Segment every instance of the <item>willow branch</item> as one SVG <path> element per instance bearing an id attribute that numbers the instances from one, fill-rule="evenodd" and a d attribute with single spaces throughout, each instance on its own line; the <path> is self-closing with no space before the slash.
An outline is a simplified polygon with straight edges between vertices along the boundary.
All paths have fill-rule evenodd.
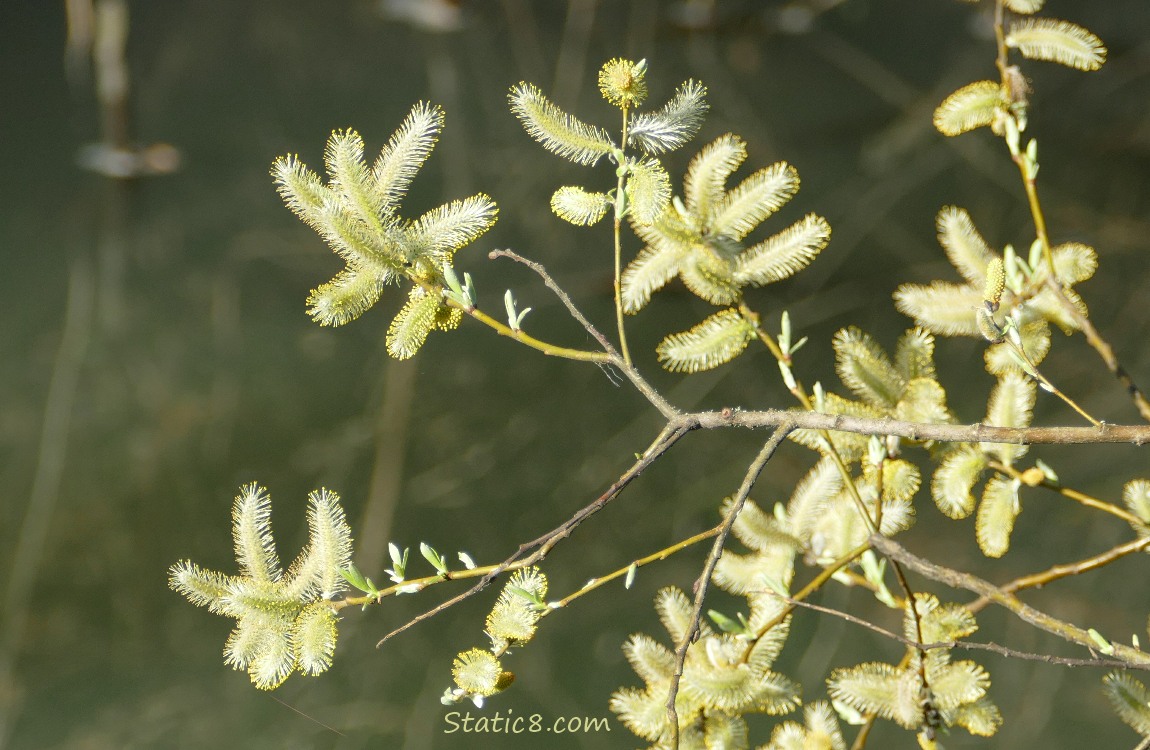
<path id="1" fill-rule="evenodd" d="M 1020 172 L 1036 231 L 1048 270 L 1046 286 L 1052 290 L 1061 308 L 1074 320 L 1076 327 L 1082 331 L 1091 347 L 1095 349 L 1111 373 L 1124 386 L 1143 419 L 1150 421 L 1150 403 L 1117 358 L 1112 348 L 1078 307 L 1066 297 L 1061 284 L 1057 281 L 1046 223 L 1037 192 L 1035 175 L 1028 161 L 1012 147 L 1012 158 Z M 1003 85 L 1010 87 L 1004 24 L 1004 0 L 996 0 L 994 22 L 997 52 L 996 63 Z"/>
<path id="2" fill-rule="evenodd" d="M 690 429 L 741 428 L 774 428 L 791 423 L 794 429 L 831 430 L 870 435 L 891 435 L 921 441 L 1022 444 L 1074 444 L 1129 443 L 1141 446 L 1150 442 L 1150 425 L 1113 425 L 1104 423 L 1097 427 L 998 427 L 981 424 L 966 425 L 917 423 L 887 418 L 869 418 L 811 412 L 780 410 L 746 411 L 728 408 L 718 411 L 684 413 L 672 418 L 670 424 Z"/>
<path id="3" fill-rule="evenodd" d="M 591 579 L 580 589 L 559 600 L 549 603 L 550 608 L 541 613 L 541 619 L 552 612 L 567 606 L 573 601 L 585 595 L 611 581 L 628 575 L 631 571 L 655 562 L 663 561 L 672 555 L 704 540 L 715 536 L 722 531 L 723 524 L 717 526 L 689 537 L 649 555 L 634 560 L 629 564 L 606 575 Z"/>
<path id="4" fill-rule="evenodd" d="M 817 591 L 838 572 L 853 562 L 871 548 L 869 541 L 850 551 L 828 565 L 810 582 L 799 591 L 787 599 L 788 604 L 777 614 L 768 621 L 759 629 L 756 639 L 762 637 L 789 616 L 797 603 L 803 601 Z"/>
<path id="5" fill-rule="evenodd" d="M 886 556 L 897 560 L 924 577 L 953 587 L 967 590 L 985 597 L 990 601 L 1007 609 L 1026 622 L 1070 642 L 1079 644 L 1093 651 L 1099 648 L 1099 641 L 1087 631 L 1052 616 L 1023 603 L 1012 594 L 978 577 L 931 563 L 912 554 L 896 542 L 878 535 L 873 535 L 870 540 L 873 547 Z M 1150 670 L 1150 654 L 1115 642 L 1111 642 L 1112 655 L 1131 666 Z"/>
<path id="6" fill-rule="evenodd" d="M 679 743 L 678 717 L 675 704 L 689 646 L 698 636 L 703 603 L 714 571 L 733 526 L 759 476 L 778 447 L 794 428 L 787 422 L 777 428 L 749 466 L 705 562 L 702 573 L 696 583 L 693 608 L 690 622 L 681 642 L 677 645 L 675 655 L 675 667 L 671 678 L 666 705 L 666 709 L 672 732 L 670 746 L 677 750 Z"/>
<path id="7" fill-rule="evenodd" d="M 1107 513 L 1123 520 L 1132 525 L 1138 525 L 1144 523 L 1138 516 L 1119 506 L 1094 497 L 1074 489 L 1062 486 L 1059 482 L 1050 479 L 1044 476 L 1038 481 L 1033 481 L 1026 472 L 1020 472 L 1015 468 L 997 461 L 990 461 L 987 466 L 1020 481 L 1027 486 L 1038 486 L 1048 489 L 1085 506 Z"/>
<path id="8" fill-rule="evenodd" d="M 1083 315 L 1081 310 L 1066 297 L 1060 284 L 1052 277 L 1047 277 L 1046 286 L 1052 290 L 1064 311 L 1069 315 L 1075 325 L 1084 335 L 1088 344 L 1096 351 L 1112 375 L 1123 385 L 1144 420 L 1150 421 L 1150 403 L 1116 356 L 1112 347 L 1102 336 L 1087 316 Z"/>
<path id="9" fill-rule="evenodd" d="M 1130 668 L 1129 662 L 1114 659 L 1061 657 L 1047 654 L 1025 652 L 993 643 L 959 640 L 923 643 L 911 639 L 843 611 L 811 603 L 784 598 L 783 600 L 796 606 L 837 617 L 870 630 L 878 634 L 921 652 L 939 649 L 956 649 L 988 651 L 1010 658 L 1041 662 L 1063 666 L 1073 667 Z"/>
<path id="10" fill-rule="evenodd" d="M 443 288 L 431 282 L 413 279 L 429 294 L 442 298 L 444 304 L 458 310 L 490 328 L 500 335 L 513 339 L 546 355 L 579 361 L 588 361 L 602 364 L 613 360 L 608 352 L 581 350 L 558 346 L 535 338 L 519 328 L 514 328 L 499 321 L 472 305 L 466 304 L 454 298 L 443 296 Z"/>
<path id="11" fill-rule="evenodd" d="M 626 188 L 627 170 L 620 168 L 618 172 L 613 226 L 614 250 L 614 268 L 613 287 L 616 322 L 623 361 L 628 366 L 632 364 L 625 332 L 625 317 L 623 308 L 621 283 L 622 265 L 622 243 L 621 239 L 623 214 L 622 209 L 627 198 Z M 624 107 L 622 112 L 623 120 L 621 147 L 625 152 L 627 146 L 628 128 L 628 108 Z M 625 163 L 620 156 L 620 167 Z"/>
<path id="12" fill-rule="evenodd" d="M 519 328 L 513 328 L 495 319 L 477 308 L 461 305 L 453 300 L 447 299 L 447 305 L 456 307 L 469 316 L 494 330 L 498 334 L 515 340 L 546 355 L 579 361 L 585 361 L 599 363 L 607 363 L 611 361 L 611 357 L 605 352 L 581 350 L 558 346 L 536 339 Z"/>
<path id="13" fill-rule="evenodd" d="M 1080 561 L 1056 565 L 1044 571 L 1023 576 L 1000 586 L 999 590 L 1009 594 L 1025 589 L 1040 587 L 1059 579 L 1085 573 L 1104 566 L 1129 554 L 1147 549 L 1150 545 L 1150 537 L 1140 537 L 1096 555 Z M 985 595 L 966 606 L 970 611 L 976 613 L 991 603 L 991 599 Z"/>
<path id="14" fill-rule="evenodd" d="M 471 588 L 424 612 L 388 633 L 378 641 L 377 648 L 393 637 L 482 591 L 496 578 L 512 568 L 534 564 L 544 559 L 557 542 L 569 536 L 582 522 L 614 500 L 638 475 L 674 445 L 688 430 L 668 424 L 631 467 L 594 501 L 577 512 L 561 525 L 534 540 L 521 544 L 515 553 L 489 571 Z M 526 554 L 532 550 L 536 550 L 531 555 Z"/>
<path id="15" fill-rule="evenodd" d="M 510 250 L 494 250 L 489 253 L 489 259 L 504 257 L 524 265 L 537 274 L 548 288 L 556 295 L 571 315 L 600 345 L 608 356 L 610 363 L 621 371 L 642 395 L 668 420 L 681 413 L 646 381 L 625 355 L 621 354 L 610 342 L 582 313 L 541 264 L 523 257 Z"/>

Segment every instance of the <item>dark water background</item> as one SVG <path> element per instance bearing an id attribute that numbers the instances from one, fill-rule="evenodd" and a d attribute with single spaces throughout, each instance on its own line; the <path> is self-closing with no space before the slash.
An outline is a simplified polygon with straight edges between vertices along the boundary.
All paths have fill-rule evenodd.
<path id="1" fill-rule="evenodd" d="M 518 683 L 485 710 L 558 717 L 610 717 L 611 732 L 525 737 L 449 734 L 440 702 L 455 652 L 480 644 L 489 598 L 473 600 L 374 650 L 381 635 L 437 601 L 447 587 L 344 617 L 335 667 L 321 679 L 294 677 L 269 696 L 219 658 L 230 624 L 166 590 L 166 567 L 181 557 L 231 571 L 229 507 L 238 485 L 255 480 L 271 488 L 280 556 L 290 560 L 302 543 L 305 494 L 322 485 L 341 493 L 359 540 L 361 566 L 380 581 L 386 541 L 467 551 L 481 563 L 496 562 L 594 498 L 654 436 L 659 422 L 642 399 L 592 367 L 544 358 L 465 321 L 462 332 L 435 334 L 413 362 L 393 364 L 382 339 L 399 294 L 344 329 L 320 329 L 302 312 L 306 292 L 338 271 L 339 260 L 280 204 L 266 172 L 273 158 L 290 150 L 317 167 L 330 130 L 354 125 L 375 152 L 419 99 L 447 108 L 446 134 L 402 207 L 406 217 L 483 189 L 502 206 L 499 224 L 457 260 L 478 282 L 482 304 L 498 313 L 503 289 L 513 287 L 541 337 L 585 347 L 590 344 L 530 273 L 485 254 L 505 245 L 542 261 L 595 321 L 611 329 L 608 230 L 571 228 L 551 217 L 545 199 L 563 182 L 610 186 L 610 170 L 588 174 L 536 148 L 505 109 L 507 87 L 529 79 L 590 122 L 614 122 L 594 87 L 597 66 L 613 55 L 648 58 L 653 102 L 690 76 L 708 84 L 712 111 L 698 142 L 667 160 L 677 176 L 700 144 L 731 130 L 748 140 L 752 168 L 785 158 L 799 167 L 804 188 L 773 226 L 813 210 L 835 227 L 831 245 L 805 275 L 755 294 L 753 304 L 773 318 L 785 307 L 810 343 L 801 355 L 800 378 L 834 384 L 829 336 L 848 322 L 876 332 L 887 347 L 908 324 L 889 301 L 899 282 L 956 278 L 934 240 L 934 213 L 948 202 L 966 206 L 992 244 L 1026 247 L 1032 232 L 1014 166 L 987 132 L 946 141 L 930 127 L 930 110 L 957 85 L 994 75 L 992 46 L 973 6 L 946 0 L 850 0 L 816 17 L 809 33 L 787 34 L 777 24 L 782 3 L 718 2 L 719 27 L 690 33 L 671 23 L 669 2 L 468 2 L 462 31 L 442 36 L 382 17 L 368 1 L 132 3 L 130 47 L 132 137 L 179 147 L 184 165 L 179 173 L 125 186 L 77 169 L 77 149 L 101 136 L 92 91 L 67 83 L 63 2 L 0 3 L 0 457 L 0 591 L 25 592 L 0 604 L 0 746 L 15 748 L 622 748 L 642 745 L 607 712 L 610 691 L 636 682 L 618 647 L 636 629 L 661 634 L 649 602 L 661 585 L 689 586 L 704 552 L 698 549 L 641 572 L 631 592 L 614 585 L 547 620 L 529 651 L 506 659 Z M 1081 291 L 1135 378 L 1150 383 L 1145 254 L 1150 221 L 1150 6 L 1144 0 L 1050 1 L 1046 13 L 1085 24 L 1109 44 L 1111 61 L 1095 75 L 1032 62 L 1032 132 L 1042 144 L 1041 189 L 1055 240 L 1095 244 L 1103 267 Z M 694 434 L 547 560 L 554 596 L 713 524 L 719 499 L 734 489 L 761 435 Z M 991 742 L 955 733 L 947 747 L 1133 747 L 1137 738 L 1113 716 L 1097 688 L 1102 675 L 983 656 L 1007 723 Z M 976 554 L 972 523 L 945 522 L 924 494 L 907 546 L 998 581 L 1104 550 L 1130 536 L 1120 522 L 1085 513 L 1049 493 L 1030 492 L 1010 555 L 992 564 Z M 713 373 L 683 379 L 659 372 L 651 350 L 662 336 L 695 323 L 708 311 L 698 299 L 672 291 L 634 321 L 632 345 L 645 372 L 680 407 L 788 405 L 773 362 L 764 351 Z M 1120 639 L 1144 632 L 1150 596 L 1143 556 L 1025 597 L 1037 606 Z M 826 670 L 866 659 L 898 660 L 902 648 L 840 622 L 800 612 L 778 668 L 804 682 L 808 701 L 819 697 Z M 1121 423 L 1138 417 L 1085 342 L 1058 335 L 1046 372 L 1096 414 Z M 1072 486 L 1115 500 L 1125 479 L 1147 475 L 1145 448 L 1035 450 Z M 940 341 L 940 375 L 963 422 L 981 418 L 990 384 L 974 341 Z M 1082 655 L 997 611 L 984 611 L 982 637 L 1026 650 Z M 812 456 L 792 445 L 773 461 L 754 496 L 765 505 L 784 499 Z M 912 737 L 881 726 L 870 747 L 912 747 Z M 1040 398 L 1038 423 L 1075 421 L 1052 399 Z M 832 588 L 823 603 L 867 607 L 865 595 Z M 766 743 L 773 719 L 752 723 L 752 742 Z M 15 564 L 19 538 L 43 541 Z"/>

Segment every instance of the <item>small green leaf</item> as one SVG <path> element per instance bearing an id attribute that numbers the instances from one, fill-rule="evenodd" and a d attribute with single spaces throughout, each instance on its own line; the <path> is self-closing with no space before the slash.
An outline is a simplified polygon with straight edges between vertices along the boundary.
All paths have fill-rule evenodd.
<path id="1" fill-rule="evenodd" d="M 406 548 L 400 553 L 398 546 L 392 542 L 388 545 L 389 554 L 392 564 L 392 568 L 386 571 L 393 582 L 398 583 L 405 581 L 407 561 L 408 563 L 410 549 Z"/>
<path id="2" fill-rule="evenodd" d="M 351 585 L 357 589 L 373 596 L 377 591 L 358 569 L 353 563 L 345 567 L 338 570 L 339 574 Z"/>
<path id="3" fill-rule="evenodd" d="M 425 543 L 421 541 L 420 546 L 420 553 L 436 570 L 441 575 L 446 575 L 448 571 L 446 562 L 440 554 L 436 550 Z"/>
<path id="4" fill-rule="evenodd" d="M 747 630 L 744 623 L 737 620 L 733 619 L 718 611 L 710 608 L 706 613 L 721 631 L 737 635 L 747 635 Z"/>
<path id="5" fill-rule="evenodd" d="M 1094 628 L 1088 628 L 1087 633 L 1092 642 L 1095 643 L 1103 654 L 1108 655 L 1112 655 L 1115 650 L 1113 645 Z"/>
<path id="6" fill-rule="evenodd" d="M 513 330 L 517 331 L 521 329 L 521 324 L 523 320 L 532 308 L 528 307 L 521 311 L 516 311 L 516 303 L 512 293 L 509 289 L 505 291 L 504 300 L 508 323 L 508 326 Z"/>

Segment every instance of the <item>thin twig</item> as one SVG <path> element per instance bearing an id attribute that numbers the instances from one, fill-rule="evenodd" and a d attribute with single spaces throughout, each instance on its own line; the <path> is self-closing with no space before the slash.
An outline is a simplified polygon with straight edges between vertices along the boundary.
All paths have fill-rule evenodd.
<path id="1" fill-rule="evenodd" d="M 625 318 L 622 301 L 621 275 L 622 271 L 622 226 L 623 212 L 628 196 L 626 185 L 629 170 L 621 168 L 617 170 L 617 183 L 614 202 L 615 206 L 613 226 L 614 254 L 613 294 L 617 328 L 623 361 L 628 365 L 632 365 L 625 332 Z M 625 104 L 622 108 L 622 117 L 621 150 L 625 153 L 628 143 L 628 108 Z M 620 158 L 622 167 L 626 162 Z"/>
<path id="2" fill-rule="evenodd" d="M 1070 316 L 1074 324 L 1084 335 L 1088 344 L 1096 351 L 1110 372 L 1124 387 L 1141 415 L 1146 421 L 1150 422 L 1150 402 L 1115 355 L 1113 348 L 1102 336 L 1087 316 L 1083 315 L 1080 309 L 1067 298 L 1061 286 L 1054 277 L 1047 277 L 1046 286 L 1054 291 L 1055 295 L 1064 311 Z"/>
<path id="3" fill-rule="evenodd" d="M 701 574 L 695 585 L 694 603 L 690 622 L 675 652 L 675 667 L 671 678 L 666 705 L 666 709 L 672 733 L 670 746 L 677 750 L 679 743 L 678 717 L 675 703 L 689 646 L 698 636 L 703 603 L 714 571 L 734 523 L 745 503 L 760 474 L 781 443 L 794 428 L 785 422 L 777 428 L 749 466 L 742 483 L 733 499 L 725 519 L 708 555 Z"/>
<path id="4" fill-rule="evenodd" d="M 590 334 L 611 357 L 621 359 L 621 355 L 613 345 L 583 314 L 575 305 L 568 294 L 560 287 L 548 273 L 543 265 L 522 256 L 509 249 L 497 249 L 489 252 L 488 257 L 494 259 L 502 257 L 510 259 L 527 267 L 538 275 L 565 307 L 570 315 Z"/>
<path id="5" fill-rule="evenodd" d="M 834 616 L 872 631 L 921 652 L 939 649 L 959 649 L 988 651 L 1010 658 L 1042 662 L 1062 666 L 1075 667 L 1130 668 L 1129 662 L 1114 659 L 1061 657 L 1047 654 L 1025 652 L 992 643 L 960 640 L 922 643 L 906 637 L 843 611 L 807 602 L 785 598 L 784 601 L 799 607 Z"/>
<path id="6" fill-rule="evenodd" d="M 442 298 L 443 303 L 449 307 L 456 309 L 490 328 L 500 335 L 513 339 L 546 355 L 578 361 L 584 361 L 602 364 L 612 361 L 612 357 L 606 352 L 582 350 L 554 345 L 531 336 L 521 329 L 502 323 L 476 307 L 451 296 L 445 296 L 443 287 L 429 281 L 413 278 L 412 280 L 431 295 Z"/>
<path id="7" fill-rule="evenodd" d="M 689 537 L 649 555 L 634 560 L 627 565 L 603 576 L 593 578 L 578 590 L 559 600 L 549 603 L 549 609 L 542 611 L 541 618 L 559 609 L 567 606 L 572 602 L 611 581 L 627 575 L 631 571 L 655 562 L 663 561 L 674 554 L 720 533 L 723 527 L 722 523 L 712 528 Z"/>
<path id="8" fill-rule="evenodd" d="M 1029 480 L 1025 472 L 1020 472 L 1015 468 L 997 461 L 990 461 L 987 465 L 991 468 L 1021 481 L 1028 486 L 1040 486 L 1051 490 L 1065 497 L 1081 504 L 1109 514 L 1121 519 L 1132 525 L 1137 525 L 1143 523 L 1139 517 L 1123 508 L 1073 489 L 1065 487 L 1058 483 L 1045 477 L 1036 483 Z"/>
<path id="9" fill-rule="evenodd" d="M 972 575 L 934 564 L 912 554 L 895 542 L 879 535 L 873 535 L 870 540 L 873 547 L 886 556 L 897 560 L 924 577 L 957 588 L 961 588 L 986 597 L 991 601 L 1007 609 L 1024 621 L 1070 642 L 1079 644 L 1093 651 L 1100 648 L 1098 638 L 1087 631 L 1052 616 L 1023 603 L 1014 596 L 989 582 Z M 1150 654 L 1115 642 L 1109 642 L 1114 655 L 1128 666 L 1144 669 L 1150 668 Z"/>
<path id="10" fill-rule="evenodd" d="M 1026 366 L 1027 374 L 1036 380 L 1043 389 L 1060 399 L 1086 420 L 1096 427 L 1100 426 L 1102 422 L 1096 419 L 1087 412 L 1075 401 L 1060 389 L 1040 371 L 1021 345 L 1020 340 L 1016 342 L 1008 337 L 1004 342 Z"/>
<path id="11" fill-rule="evenodd" d="M 553 279 L 542 265 L 521 256 L 510 250 L 494 250 L 489 253 L 490 259 L 505 257 L 526 266 L 537 274 L 566 307 L 569 313 L 600 345 L 611 359 L 611 364 L 618 368 L 653 406 L 665 417 L 670 419 L 681 413 L 644 379 L 639 372 L 581 312 L 574 304 L 570 298 Z"/>
<path id="12" fill-rule="evenodd" d="M 419 623 L 482 591 L 496 578 L 508 570 L 513 565 L 525 566 L 542 561 L 558 541 L 570 535 L 584 520 L 600 510 L 618 496 L 626 486 L 676 443 L 688 430 L 668 424 L 634 464 L 594 501 L 577 512 L 562 524 L 546 534 L 534 540 L 521 544 L 514 554 L 493 569 L 469 589 L 424 612 L 388 633 L 377 644 L 377 648 L 382 646 L 386 641 Z M 535 553 L 524 557 L 527 552 L 533 549 Z"/>
<path id="13" fill-rule="evenodd" d="M 1037 588 L 1059 579 L 1085 573 L 1104 566 L 1129 554 L 1150 548 L 1150 537 L 1140 537 L 1084 560 L 1052 566 L 1046 570 L 1020 577 L 998 587 L 1002 591 L 1009 594 L 1028 588 Z M 992 602 L 985 595 L 966 606 L 972 612 L 978 612 Z"/>
<path id="14" fill-rule="evenodd" d="M 870 714 L 860 729 L 855 741 L 851 746 L 851 750 L 863 750 L 876 720 L 876 715 Z"/>
<path id="15" fill-rule="evenodd" d="M 787 601 L 791 602 L 803 601 L 817 591 L 839 571 L 851 563 L 870 549 L 869 543 L 865 543 L 848 552 L 823 569 L 816 577 Z M 772 629 L 781 623 L 794 609 L 793 605 L 789 604 L 769 620 L 759 629 L 757 637 L 762 637 Z M 749 648 L 747 654 L 751 653 Z"/>

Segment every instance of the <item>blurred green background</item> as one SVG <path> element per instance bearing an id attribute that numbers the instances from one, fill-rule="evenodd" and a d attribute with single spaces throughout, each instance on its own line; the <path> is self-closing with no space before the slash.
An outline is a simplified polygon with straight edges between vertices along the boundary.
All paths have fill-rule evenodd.
<path id="1" fill-rule="evenodd" d="M 274 157 L 290 151 L 317 167 L 329 132 L 352 125 L 376 152 L 417 100 L 444 105 L 447 131 L 401 209 L 406 217 L 482 189 L 501 205 L 500 223 L 458 256 L 457 269 L 474 275 L 483 305 L 497 312 L 504 288 L 513 288 L 539 336 L 577 347 L 591 343 L 529 272 L 485 253 L 504 246 L 541 261 L 605 331 L 611 329 L 609 230 L 571 228 L 550 215 L 546 198 L 561 183 L 611 187 L 612 171 L 576 168 L 536 147 L 505 109 L 507 87 L 528 79 L 586 120 L 614 127 L 614 115 L 595 89 L 597 67 L 612 56 L 648 59 L 653 104 L 691 76 L 707 84 L 712 111 L 697 142 L 666 160 L 675 176 L 702 143 L 731 130 L 749 142 L 747 171 L 786 158 L 803 176 L 802 192 L 762 233 L 815 210 L 835 228 L 829 249 L 800 277 L 756 293 L 751 303 L 773 320 L 788 308 L 799 334 L 812 337 L 796 368 L 801 379 L 837 387 L 828 339 L 839 326 L 856 323 L 890 347 L 908 323 L 889 301 L 899 282 L 956 278 L 934 239 L 934 214 L 945 203 L 966 206 L 992 245 L 1027 246 L 1033 233 L 1013 164 L 987 131 L 947 141 L 929 125 L 932 108 L 958 85 L 995 75 L 984 7 L 943 0 L 716 1 L 713 22 L 690 27 L 690 4 L 648 0 L 629 2 L 497 0 L 463 3 L 455 28 L 437 30 L 390 5 L 365 0 L 129 3 L 127 133 L 135 144 L 171 143 L 183 157 L 176 173 L 126 183 L 79 169 L 78 153 L 110 134 L 83 57 L 67 58 L 64 2 L 0 3 L 0 310 L 0 593 L 0 748 L 624 748 L 642 745 L 606 709 L 611 690 L 638 682 L 619 651 L 629 632 L 661 634 L 650 601 L 661 585 L 690 586 L 705 551 L 696 549 L 641 572 L 632 591 L 615 584 L 547 619 L 532 647 L 505 660 L 518 682 L 483 710 L 556 717 L 609 717 L 610 732 L 511 736 L 449 734 L 441 695 L 455 652 L 486 643 L 482 621 L 494 595 L 474 599 L 375 649 L 379 637 L 450 593 L 448 585 L 344 617 L 335 666 L 322 678 L 293 677 L 273 695 L 258 691 L 219 657 L 231 622 L 191 606 L 166 587 L 167 566 L 181 558 L 232 571 L 229 507 L 239 485 L 256 480 L 271 489 L 279 554 L 290 561 L 302 544 L 306 492 L 323 485 L 343 495 L 365 572 L 381 581 L 387 542 L 467 551 L 482 564 L 498 561 L 596 497 L 657 433 L 658 417 L 639 396 L 594 367 L 546 359 L 472 324 L 431 338 L 415 360 L 397 365 L 383 353 L 383 334 L 403 295 L 390 293 L 365 317 L 341 329 L 320 329 L 303 313 L 306 293 L 342 267 L 320 239 L 281 205 L 267 172 Z M 1035 85 L 1031 132 L 1042 144 L 1040 187 L 1054 239 L 1096 245 L 1102 270 L 1080 290 L 1136 381 L 1150 384 L 1145 248 L 1150 218 L 1150 3 L 1049 0 L 1045 14 L 1081 22 L 1110 46 L 1110 61 L 1095 75 L 1032 62 L 1025 69 Z M 718 500 L 734 490 L 762 435 L 694 434 L 553 553 L 545 565 L 555 596 L 715 523 Z M 1102 675 L 980 655 L 1007 723 L 992 741 L 952 735 L 947 747 L 1132 747 L 1136 736 L 1113 716 L 1097 688 Z M 971 522 L 946 522 L 924 494 L 905 545 L 997 581 L 1098 552 L 1128 537 L 1129 529 L 1038 491 L 1027 494 L 1013 550 L 995 563 L 978 555 Z M 769 354 L 753 352 L 722 370 L 685 379 L 658 371 L 652 349 L 662 336 L 700 321 L 708 306 L 673 287 L 633 321 L 632 347 L 644 372 L 681 408 L 790 405 Z M 1117 638 L 1144 632 L 1150 596 L 1142 557 L 1025 597 L 1037 606 Z M 902 648 L 843 622 L 800 611 L 778 668 L 804 682 L 808 701 L 820 697 L 826 671 L 865 659 L 898 660 Z M 1095 414 L 1117 423 L 1138 415 L 1083 340 L 1059 336 L 1045 372 Z M 1114 500 L 1125 479 L 1147 474 L 1145 449 L 1118 447 L 1036 450 L 1070 485 Z M 941 378 L 961 421 L 981 419 L 990 385 L 976 341 L 939 343 Z M 993 608 L 981 614 L 982 637 L 1026 650 L 1075 654 Z M 762 505 L 785 499 L 813 456 L 792 445 L 775 457 L 754 495 Z M 819 601 L 898 623 L 861 593 L 835 588 Z M 913 737 L 881 725 L 870 747 L 914 747 Z M 1038 423 L 1074 423 L 1058 402 L 1040 397 Z M 753 720 L 752 741 L 765 744 L 775 719 Z"/>

